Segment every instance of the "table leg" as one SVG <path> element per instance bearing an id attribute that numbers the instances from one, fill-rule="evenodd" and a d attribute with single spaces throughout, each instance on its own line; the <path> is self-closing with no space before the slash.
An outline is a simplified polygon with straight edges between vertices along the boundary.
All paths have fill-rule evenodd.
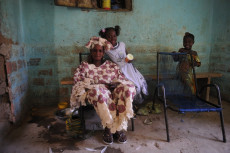
<path id="1" fill-rule="evenodd" d="M 206 92 L 206 101 L 209 101 L 210 87 L 207 87 Z M 210 84 L 211 82 L 211 77 L 208 77 L 207 84 Z"/>

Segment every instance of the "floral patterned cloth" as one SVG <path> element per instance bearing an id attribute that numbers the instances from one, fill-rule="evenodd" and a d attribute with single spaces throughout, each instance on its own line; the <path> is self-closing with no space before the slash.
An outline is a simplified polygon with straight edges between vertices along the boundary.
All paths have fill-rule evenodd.
<path id="1" fill-rule="evenodd" d="M 84 46 L 89 49 L 93 49 L 96 44 L 97 44 L 104 47 L 105 51 L 107 51 L 113 48 L 112 44 L 110 42 L 103 38 L 94 36 L 92 37 L 91 37 L 89 42 Z"/>
<path id="2" fill-rule="evenodd" d="M 93 105 L 95 109 L 101 120 L 101 122 L 104 128 L 106 127 L 110 128 L 112 133 L 122 130 L 127 130 L 128 120 L 133 117 L 133 112 L 132 105 L 133 99 L 136 93 L 135 87 L 133 83 L 125 78 L 125 76 L 121 73 L 119 68 L 116 64 L 109 61 L 105 61 L 101 66 L 97 67 L 93 64 L 90 64 L 86 62 L 82 62 L 82 64 L 77 68 L 75 73 L 74 78 L 75 83 L 72 89 L 72 92 L 70 100 L 71 107 L 77 108 L 81 105 L 86 105 L 85 100 L 87 99 L 89 103 Z M 110 90 L 113 85 L 114 90 Z"/>
<path id="3" fill-rule="evenodd" d="M 195 81 L 194 79 L 192 69 L 193 71 L 193 65 L 196 66 L 197 66 L 197 63 L 201 63 L 196 51 L 190 51 L 192 52 L 190 54 L 182 55 L 180 58 L 179 63 L 177 67 L 177 74 L 178 76 L 181 80 L 183 84 L 187 87 L 189 87 L 192 94 L 195 95 L 196 91 Z M 182 48 L 178 51 L 181 53 L 185 53 Z M 193 64 L 192 62 L 193 60 Z M 191 54 L 191 57 L 190 55 Z"/>

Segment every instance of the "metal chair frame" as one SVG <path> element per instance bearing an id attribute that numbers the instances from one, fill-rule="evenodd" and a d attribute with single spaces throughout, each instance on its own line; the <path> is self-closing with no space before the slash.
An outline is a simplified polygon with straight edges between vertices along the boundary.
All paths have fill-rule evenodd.
<path id="1" fill-rule="evenodd" d="M 159 55 L 173 55 L 173 53 L 163 52 L 157 52 L 157 83 L 156 90 L 155 90 L 153 103 L 155 103 L 155 99 L 157 98 L 161 101 L 163 102 L 164 110 L 164 114 L 166 129 L 167 141 L 169 142 L 170 140 L 169 135 L 168 120 L 167 113 L 167 109 L 181 113 L 190 112 L 219 112 L 220 120 L 221 124 L 221 128 L 223 137 L 223 142 L 226 142 L 226 139 L 224 126 L 224 122 L 222 110 L 223 110 L 222 105 L 220 91 L 219 86 L 215 84 L 208 84 L 202 87 L 199 93 L 197 89 L 196 92 L 195 98 L 197 99 L 209 107 L 205 109 L 194 109 L 194 110 L 186 108 L 176 108 L 173 106 L 169 104 L 168 97 L 165 92 L 166 88 L 165 88 L 164 84 L 160 83 L 159 68 Z M 199 96 L 204 90 L 205 88 L 209 88 L 207 87 L 214 87 L 216 90 L 218 100 L 218 104 L 215 104 L 205 100 Z M 197 83 L 194 65 L 193 66 L 193 76 L 195 81 L 195 85 L 197 88 Z M 161 95 L 159 93 L 160 91 Z"/>

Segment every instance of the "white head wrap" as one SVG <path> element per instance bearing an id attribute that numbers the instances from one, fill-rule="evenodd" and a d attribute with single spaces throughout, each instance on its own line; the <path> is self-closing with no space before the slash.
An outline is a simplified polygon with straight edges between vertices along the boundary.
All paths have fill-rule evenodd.
<path id="1" fill-rule="evenodd" d="M 100 37 L 92 36 L 94 37 L 91 37 L 89 42 L 84 46 L 89 49 L 93 49 L 96 44 L 97 44 L 105 48 L 105 51 L 111 50 L 113 47 L 111 43 L 105 39 Z"/>

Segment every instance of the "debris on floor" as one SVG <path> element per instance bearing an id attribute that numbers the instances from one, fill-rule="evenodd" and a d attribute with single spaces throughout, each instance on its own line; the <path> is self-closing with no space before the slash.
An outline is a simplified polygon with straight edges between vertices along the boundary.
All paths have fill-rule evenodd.
<path id="1" fill-rule="evenodd" d="M 144 106 L 139 109 L 138 108 L 137 115 L 141 115 L 146 116 L 150 114 L 155 114 L 153 113 L 157 114 L 161 113 L 161 105 L 157 103 L 154 104 L 154 110 L 152 109 L 153 107 L 153 102 L 147 102 Z"/>

